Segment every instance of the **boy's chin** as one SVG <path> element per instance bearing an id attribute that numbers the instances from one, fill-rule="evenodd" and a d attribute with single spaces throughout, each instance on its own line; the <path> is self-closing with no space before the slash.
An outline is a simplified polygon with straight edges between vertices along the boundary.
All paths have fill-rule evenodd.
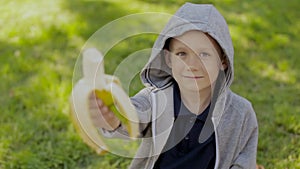
<path id="1" fill-rule="evenodd" d="M 189 83 L 191 84 L 186 84 L 180 87 L 182 91 L 183 89 L 184 91 L 185 92 L 210 92 L 211 90 L 211 86 L 209 85 L 203 85 L 193 84 Z"/>

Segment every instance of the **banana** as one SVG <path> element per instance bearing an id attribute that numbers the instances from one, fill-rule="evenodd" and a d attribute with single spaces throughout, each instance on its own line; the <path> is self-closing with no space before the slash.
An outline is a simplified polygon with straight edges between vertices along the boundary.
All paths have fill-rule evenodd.
<path id="1" fill-rule="evenodd" d="M 103 57 L 97 49 L 93 48 L 89 48 L 83 52 L 83 78 L 78 81 L 74 87 L 72 91 L 72 96 L 70 100 L 71 106 L 71 117 L 74 125 L 83 141 L 100 155 L 103 154 L 109 150 L 109 147 L 104 143 L 103 138 L 99 132 L 97 127 L 92 124 L 90 117 L 88 114 L 89 98 L 88 98 L 91 92 L 95 92 L 96 96 L 101 99 L 106 106 L 116 115 L 127 130 L 130 138 L 133 139 L 137 138 L 139 136 L 138 119 L 136 111 L 129 98 L 125 91 L 122 89 L 121 84 L 117 77 L 105 74 L 104 71 L 104 66 Z"/>

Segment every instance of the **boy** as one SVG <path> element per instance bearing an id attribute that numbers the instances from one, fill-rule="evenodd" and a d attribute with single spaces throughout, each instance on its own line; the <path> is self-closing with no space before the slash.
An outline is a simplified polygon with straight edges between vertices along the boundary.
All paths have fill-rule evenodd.
<path id="1" fill-rule="evenodd" d="M 186 3 L 175 13 L 158 38 L 154 45 L 149 61 L 141 72 L 142 81 L 147 86 L 132 98 L 132 102 L 138 112 L 142 142 L 138 151 L 129 168 L 166 169 L 177 168 L 226 169 L 231 168 L 256 169 L 256 153 L 258 134 L 258 129 L 256 117 L 251 105 L 247 100 L 233 93 L 229 88 L 233 78 L 233 48 L 227 24 L 221 14 L 211 5 L 203 5 Z M 112 137 L 120 134 L 126 134 L 124 127 L 114 115 L 98 98 L 95 105 L 91 100 L 90 113 L 94 124 L 102 129 L 105 134 Z M 90 100 L 96 99 L 91 95 Z"/>

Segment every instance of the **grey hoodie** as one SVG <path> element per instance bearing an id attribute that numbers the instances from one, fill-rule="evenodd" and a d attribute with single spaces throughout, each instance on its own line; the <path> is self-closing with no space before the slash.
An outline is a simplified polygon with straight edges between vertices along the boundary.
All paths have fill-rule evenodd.
<path id="1" fill-rule="evenodd" d="M 217 41 L 223 50 L 229 63 L 228 69 L 219 85 L 219 91 L 212 99 L 213 108 L 208 117 L 200 136 L 199 141 L 204 142 L 211 134 L 215 133 L 216 143 L 216 160 L 215 169 L 226 169 L 230 168 L 235 169 L 241 168 L 246 169 L 256 169 L 256 154 L 258 134 L 258 128 L 255 113 L 250 102 L 243 98 L 233 93 L 229 88 L 233 79 L 233 59 L 234 51 L 230 35 L 226 21 L 214 6 L 186 3 L 174 15 L 167 24 L 154 44 L 149 61 L 141 72 L 141 77 L 143 82 L 147 87 L 131 98 L 137 110 L 140 120 L 140 128 L 143 138 L 139 149 L 129 168 L 139 169 L 143 168 L 152 168 L 163 148 L 166 142 L 174 122 L 173 111 L 173 79 L 170 68 L 166 65 L 162 50 L 166 40 L 170 37 L 178 36 L 190 30 L 199 30 L 207 33 Z M 122 126 L 115 131 L 122 132 Z"/>

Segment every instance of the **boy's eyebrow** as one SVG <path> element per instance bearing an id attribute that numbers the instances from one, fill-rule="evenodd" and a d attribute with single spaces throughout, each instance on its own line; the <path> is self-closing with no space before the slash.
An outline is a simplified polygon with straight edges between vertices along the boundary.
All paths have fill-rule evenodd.
<path id="1" fill-rule="evenodd" d="M 172 47 L 169 49 L 174 50 L 186 50 L 187 47 L 183 46 L 178 46 L 180 47 Z"/>
<path id="2" fill-rule="evenodd" d="M 177 47 L 174 47 L 174 46 L 170 48 L 170 51 L 174 51 L 185 50 L 189 49 L 187 50 L 191 50 L 196 53 L 200 51 L 200 52 L 204 51 L 207 52 L 211 52 L 212 48 L 200 48 L 196 50 L 200 50 L 198 51 L 192 50 L 192 49 L 186 46 L 181 46 L 181 45 Z"/>

